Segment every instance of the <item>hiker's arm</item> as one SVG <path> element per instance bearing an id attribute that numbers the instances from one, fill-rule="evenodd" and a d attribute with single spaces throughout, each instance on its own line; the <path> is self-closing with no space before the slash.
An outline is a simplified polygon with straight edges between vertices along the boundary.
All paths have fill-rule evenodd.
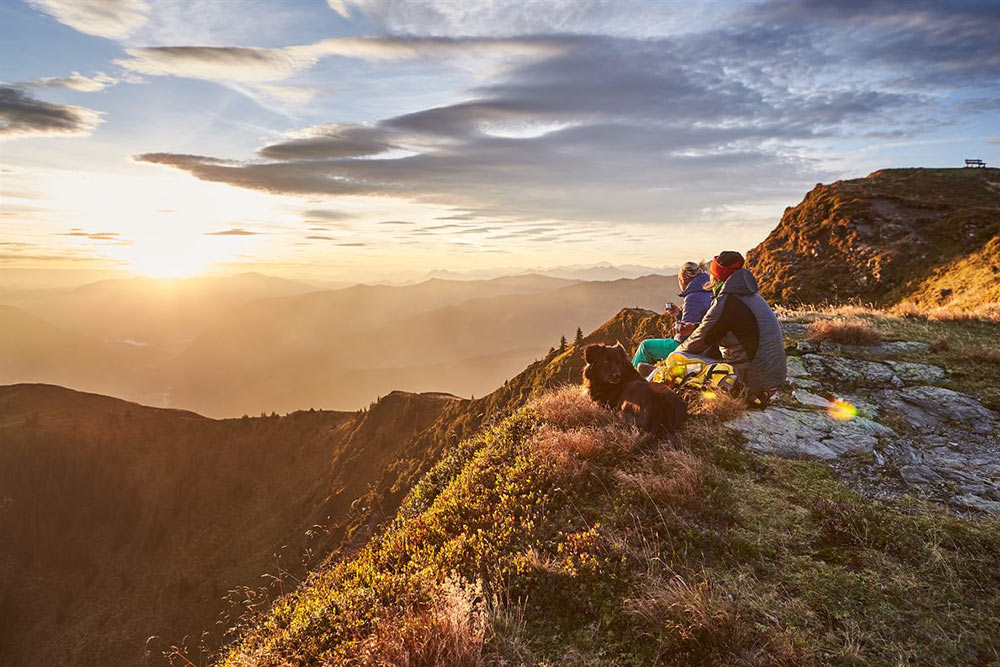
<path id="1" fill-rule="evenodd" d="M 680 347 L 679 351 L 687 352 L 691 354 L 700 354 L 719 343 L 727 329 L 723 316 L 728 295 L 720 295 L 712 304 L 699 325 Z"/>

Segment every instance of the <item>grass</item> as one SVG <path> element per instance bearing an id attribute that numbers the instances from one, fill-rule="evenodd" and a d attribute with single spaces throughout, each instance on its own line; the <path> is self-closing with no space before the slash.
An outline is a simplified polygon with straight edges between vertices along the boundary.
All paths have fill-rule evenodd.
<path id="1" fill-rule="evenodd" d="M 924 341 L 932 346 L 931 352 L 903 355 L 902 360 L 936 365 L 945 369 L 948 375 L 947 387 L 974 396 L 992 410 L 1000 411 L 1000 366 L 996 363 L 1000 355 L 1000 324 L 985 317 L 931 318 L 926 312 L 897 307 L 883 310 L 857 305 L 832 308 L 807 307 L 792 309 L 778 309 L 783 318 L 808 325 L 807 333 L 815 328 L 827 328 L 829 323 L 847 319 L 874 330 L 885 340 Z"/>
<path id="2" fill-rule="evenodd" d="M 882 341 L 882 334 L 871 325 L 857 319 L 852 320 L 846 319 L 833 319 L 813 322 L 809 326 L 807 335 L 810 340 L 817 341 L 828 341 L 842 344 L 855 345 L 873 345 Z"/>
<path id="3" fill-rule="evenodd" d="M 943 514 L 917 502 L 898 508 L 862 498 L 841 484 L 820 464 L 772 459 L 743 451 L 734 435 L 721 427 L 704 396 L 693 406 L 691 424 L 680 441 L 639 452 L 636 435 L 572 386 L 547 393 L 493 427 L 457 445 L 411 490 L 394 522 L 355 556 L 318 572 L 250 624 L 222 660 L 223 665 L 431 665 L 532 664 L 556 665 L 745 664 L 986 664 L 1000 659 L 1000 521 L 972 523 Z"/>

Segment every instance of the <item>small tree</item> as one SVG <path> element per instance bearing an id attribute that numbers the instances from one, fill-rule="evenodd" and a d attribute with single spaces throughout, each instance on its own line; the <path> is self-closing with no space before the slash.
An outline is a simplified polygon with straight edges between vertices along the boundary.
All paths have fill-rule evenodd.
<path id="1" fill-rule="evenodd" d="M 575 339 L 574 343 L 579 346 L 583 341 L 583 334 L 582 330 L 579 326 L 576 331 Z"/>
<path id="2" fill-rule="evenodd" d="M 561 353 L 565 351 L 567 346 L 567 340 L 565 336 L 561 336 L 560 340 L 559 351 Z"/>

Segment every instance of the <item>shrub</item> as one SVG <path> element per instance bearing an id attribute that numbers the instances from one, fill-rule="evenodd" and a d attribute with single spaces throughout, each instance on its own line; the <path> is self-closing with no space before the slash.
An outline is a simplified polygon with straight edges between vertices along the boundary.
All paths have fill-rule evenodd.
<path id="1" fill-rule="evenodd" d="M 812 341 L 829 341 L 842 344 L 859 345 L 872 345 L 881 342 L 882 334 L 870 325 L 858 320 L 835 319 L 818 321 L 809 325 L 808 336 Z"/>
<path id="2" fill-rule="evenodd" d="M 613 415 L 589 397 L 583 385 L 567 385 L 543 394 L 532 401 L 531 407 L 545 422 L 559 429 L 571 429 L 583 426 L 604 425 L 613 422 Z"/>

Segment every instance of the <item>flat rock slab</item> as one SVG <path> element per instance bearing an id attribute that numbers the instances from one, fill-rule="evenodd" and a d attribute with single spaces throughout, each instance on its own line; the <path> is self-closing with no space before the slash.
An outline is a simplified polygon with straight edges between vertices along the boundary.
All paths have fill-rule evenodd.
<path id="1" fill-rule="evenodd" d="M 904 383 L 913 384 L 927 384 L 943 382 L 947 380 L 947 376 L 944 370 L 940 367 L 926 364 L 900 361 L 887 360 L 886 363 L 893 371 Z"/>
<path id="2" fill-rule="evenodd" d="M 901 387 L 904 383 L 889 366 L 883 363 L 870 361 L 850 359 L 812 354 L 806 354 L 802 356 L 802 361 L 807 371 L 813 376 L 824 376 L 836 382 L 855 386 L 884 388 L 891 387 Z"/>
<path id="3" fill-rule="evenodd" d="M 911 425 L 919 430 L 938 431 L 951 425 L 955 425 L 965 430 L 984 435 L 995 434 L 997 426 L 998 415 L 984 406 L 973 397 L 945 388 L 933 386 L 916 386 L 898 390 L 886 390 L 877 394 L 877 399 L 881 405 L 888 409 L 896 411 Z"/>
<path id="4" fill-rule="evenodd" d="M 871 453 L 881 437 L 896 436 L 892 429 L 865 418 L 860 417 L 843 421 L 834 419 L 825 413 L 812 410 L 799 410 L 782 407 L 773 407 L 766 410 L 748 412 L 727 423 L 727 427 L 737 430 L 747 438 L 747 448 L 758 452 L 792 458 L 814 458 L 830 460 L 849 454 Z"/>

